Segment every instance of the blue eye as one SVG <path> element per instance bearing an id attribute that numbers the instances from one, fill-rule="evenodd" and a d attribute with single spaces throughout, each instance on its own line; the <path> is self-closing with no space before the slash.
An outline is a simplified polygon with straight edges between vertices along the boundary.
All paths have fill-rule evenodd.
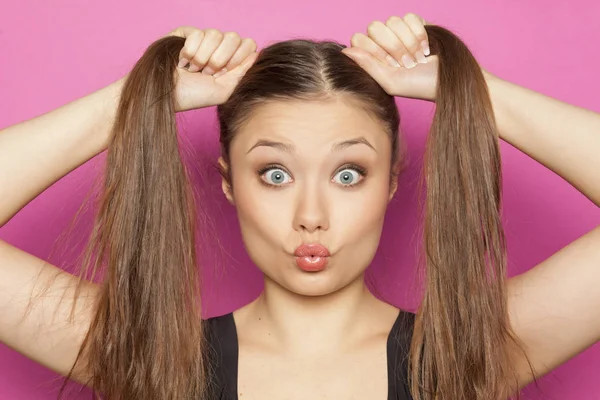
<path id="1" fill-rule="evenodd" d="M 261 174 L 261 178 L 268 184 L 276 186 L 288 183 L 290 183 L 292 180 L 289 174 L 280 168 L 270 168 Z"/>
<path id="2" fill-rule="evenodd" d="M 347 168 L 337 172 L 333 179 L 333 182 L 341 184 L 345 186 L 352 186 L 356 184 L 362 180 L 363 175 L 355 169 Z"/>

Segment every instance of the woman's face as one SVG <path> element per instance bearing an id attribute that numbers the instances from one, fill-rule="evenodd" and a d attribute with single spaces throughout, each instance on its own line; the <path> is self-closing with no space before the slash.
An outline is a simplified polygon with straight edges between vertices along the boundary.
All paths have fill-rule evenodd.
<path id="1" fill-rule="evenodd" d="M 380 239 L 386 208 L 393 190 L 390 186 L 391 141 L 382 124 L 364 110 L 358 102 L 348 98 L 339 97 L 334 100 L 320 101 L 285 101 L 264 103 L 254 109 L 246 124 L 240 128 L 230 146 L 232 194 L 226 181 L 223 186 L 226 195 L 236 206 L 245 246 L 252 260 L 267 277 L 294 293 L 305 295 L 324 295 L 338 290 L 360 277 L 373 259 Z M 301 244 L 319 244 L 328 249 L 330 256 L 325 259 L 326 266 L 318 272 L 309 272 L 301 268 L 294 253 Z"/>

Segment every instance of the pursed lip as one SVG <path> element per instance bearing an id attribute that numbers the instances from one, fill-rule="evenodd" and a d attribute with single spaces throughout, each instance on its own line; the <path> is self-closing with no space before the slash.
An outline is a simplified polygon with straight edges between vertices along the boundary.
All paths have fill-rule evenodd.
<path id="1" fill-rule="evenodd" d="M 328 249 L 324 246 L 318 243 L 306 243 L 297 247 L 294 253 L 295 257 L 329 257 L 330 253 Z"/>

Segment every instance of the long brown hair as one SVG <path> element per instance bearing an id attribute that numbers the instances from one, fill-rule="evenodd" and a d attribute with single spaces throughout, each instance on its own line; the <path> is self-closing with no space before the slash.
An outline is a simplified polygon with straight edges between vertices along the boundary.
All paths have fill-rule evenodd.
<path id="1" fill-rule="evenodd" d="M 110 400 L 133 399 L 212 399 L 212 369 L 204 322 L 200 322 L 200 296 L 194 234 L 197 209 L 181 157 L 175 119 L 174 94 L 178 56 L 184 42 L 182 38 L 166 37 L 152 44 L 134 67 L 125 84 L 111 138 L 99 209 L 82 274 L 98 270 L 105 274 L 92 323 L 75 364 L 83 361 L 92 387 Z M 428 140 L 425 168 L 426 189 L 424 250 L 427 278 L 424 298 L 416 318 L 410 353 L 410 388 L 415 399 L 505 399 L 516 390 L 516 376 L 508 349 L 517 342 L 508 320 L 505 280 L 506 261 L 504 236 L 501 223 L 501 174 L 498 136 L 487 87 L 478 64 L 464 44 L 452 33 L 441 27 L 427 26 L 432 53 L 440 57 L 439 82 L 435 115 Z M 386 126 L 393 147 L 392 168 L 403 161 L 396 102 L 360 67 L 340 51 L 344 46 L 330 41 L 289 40 L 265 47 L 226 103 L 218 107 L 223 157 L 229 162 L 229 143 L 256 105 L 265 101 L 312 100 L 345 94 L 357 100 Z"/>

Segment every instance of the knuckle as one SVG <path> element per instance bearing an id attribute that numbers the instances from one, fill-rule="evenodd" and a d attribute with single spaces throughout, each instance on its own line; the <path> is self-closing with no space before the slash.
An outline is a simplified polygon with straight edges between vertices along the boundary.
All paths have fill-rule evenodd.
<path id="1" fill-rule="evenodd" d="M 391 16 L 387 19 L 386 24 L 387 26 L 397 24 L 403 22 L 401 18 L 397 16 Z"/>
<path id="2" fill-rule="evenodd" d="M 359 46 L 364 36 L 362 33 L 354 33 L 351 38 L 350 43 L 351 41 L 352 46 Z"/>
<path id="3" fill-rule="evenodd" d="M 199 52 L 197 53 L 196 53 L 191 61 L 193 63 L 197 65 L 198 66 L 203 66 L 207 63 L 208 59 L 207 55 L 205 54 L 200 54 L 203 52 Z"/>
<path id="4" fill-rule="evenodd" d="M 402 55 L 407 52 L 407 50 L 405 46 L 401 43 L 396 43 L 392 45 L 391 44 L 392 49 L 392 53 L 396 55 Z"/>
<path id="5" fill-rule="evenodd" d="M 220 70 L 223 66 L 224 67 L 228 60 L 221 56 L 216 56 L 218 57 L 213 57 L 208 61 L 208 65 L 216 71 Z"/>
<path id="6" fill-rule="evenodd" d="M 186 44 L 182 49 L 181 51 L 181 55 L 188 59 L 189 59 L 194 56 L 194 49 L 190 48 L 192 47 Z"/>
<path id="7" fill-rule="evenodd" d="M 425 33 L 424 22 L 421 17 L 415 14 L 410 13 L 412 14 L 407 14 L 404 18 L 405 23 L 410 26 L 417 36 L 418 36 L 423 33 Z"/>
<path id="8" fill-rule="evenodd" d="M 367 32 L 370 34 L 377 32 L 382 26 L 383 25 L 381 21 L 373 21 L 368 25 L 367 30 Z"/>
<path id="9" fill-rule="evenodd" d="M 414 41 L 407 45 L 407 47 L 408 51 L 414 54 L 415 53 L 421 50 L 420 45 L 416 42 Z"/>
<path id="10" fill-rule="evenodd" d="M 375 57 L 382 61 L 383 62 L 385 62 L 388 55 L 388 53 L 384 50 L 380 48 L 376 48 L 378 49 L 375 49 L 373 53 L 374 53 Z"/>
<path id="11" fill-rule="evenodd" d="M 171 31 L 168 35 L 172 36 L 185 37 L 185 33 L 187 29 L 188 31 L 190 27 L 185 25 L 181 25 L 172 30 Z"/>
<path id="12" fill-rule="evenodd" d="M 406 38 L 402 41 L 404 46 L 408 51 L 413 53 L 419 50 L 420 50 L 420 45 L 419 43 L 414 36 L 410 36 L 412 37 Z"/>
<path id="13" fill-rule="evenodd" d="M 202 30 L 198 29 L 194 29 L 188 36 L 188 38 L 198 38 L 200 39 L 204 37 L 205 35 L 205 34 Z"/>
<path id="14" fill-rule="evenodd" d="M 416 21 L 420 21 L 420 19 L 416 14 L 412 13 L 407 13 L 406 15 L 405 13 L 404 19 L 407 20 Z"/>
<path id="15" fill-rule="evenodd" d="M 255 41 L 253 39 L 249 38 L 243 38 L 242 41 L 241 45 L 248 46 L 248 47 L 251 51 L 252 52 L 256 51 L 257 47 L 257 45 Z"/>
<path id="16" fill-rule="evenodd" d="M 230 32 L 227 32 L 223 33 L 223 39 L 226 40 L 230 40 L 235 41 L 240 40 L 241 42 L 241 39 L 237 33 L 229 31 Z"/>
<path id="17" fill-rule="evenodd" d="M 223 35 L 224 34 L 220 31 L 216 29 L 212 28 L 208 28 L 207 30 L 206 28 L 205 35 L 208 37 L 212 39 L 222 39 Z"/>

